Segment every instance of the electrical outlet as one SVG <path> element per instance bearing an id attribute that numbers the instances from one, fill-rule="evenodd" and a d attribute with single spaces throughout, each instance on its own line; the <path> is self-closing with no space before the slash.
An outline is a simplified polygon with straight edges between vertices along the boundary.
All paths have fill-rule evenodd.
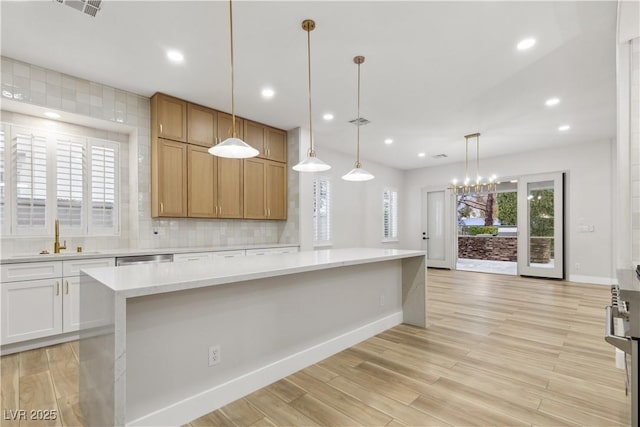
<path id="1" fill-rule="evenodd" d="M 576 271 L 580 270 L 581 266 L 580 263 L 576 262 L 575 265 L 575 267 Z"/>
<path id="2" fill-rule="evenodd" d="M 208 357 L 208 366 L 210 367 L 219 364 L 221 361 L 221 350 L 219 345 L 209 346 Z"/>

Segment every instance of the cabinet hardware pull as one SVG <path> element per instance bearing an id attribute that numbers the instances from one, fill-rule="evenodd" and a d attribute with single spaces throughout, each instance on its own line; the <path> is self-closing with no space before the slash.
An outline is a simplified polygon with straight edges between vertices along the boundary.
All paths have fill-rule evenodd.
<path id="1" fill-rule="evenodd" d="M 69 292 L 69 283 L 67 279 L 66 281 L 66 293 L 68 296 Z"/>
<path id="2" fill-rule="evenodd" d="M 59 290 L 60 285 L 59 281 L 56 281 L 56 296 L 60 295 L 59 294 L 59 292 L 60 288 Z"/>
<path id="3" fill-rule="evenodd" d="M 161 122 L 160 124 L 160 132 L 162 135 L 163 131 L 163 126 Z"/>
<path id="4" fill-rule="evenodd" d="M 160 210 L 162 214 L 164 212 L 164 208 L 163 203 L 162 201 L 160 204 Z"/>
<path id="5" fill-rule="evenodd" d="M 270 218 L 271 213 L 270 215 L 270 208 L 268 208 L 268 215 Z"/>

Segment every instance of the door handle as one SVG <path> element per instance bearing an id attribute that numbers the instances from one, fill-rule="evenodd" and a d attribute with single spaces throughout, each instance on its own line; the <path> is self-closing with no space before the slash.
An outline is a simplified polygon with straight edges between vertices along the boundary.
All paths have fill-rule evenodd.
<path id="1" fill-rule="evenodd" d="M 607 305 L 606 310 L 606 320 L 605 337 L 605 341 L 628 354 L 631 354 L 631 342 L 629 338 L 623 337 L 618 336 L 614 334 L 613 319 L 612 307 Z"/>
<path id="2" fill-rule="evenodd" d="M 60 285 L 59 281 L 56 281 L 56 295 L 57 297 L 60 293 Z"/>
<path id="3" fill-rule="evenodd" d="M 422 240 L 429 240 L 429 237 L 424 237 L 423 235 Z"/>
<path id="4" fill-rule="evenodd" d="M 67 279 L 66 281 L 66 293 L 68 296 L 69 292 L 69 283 Z"/>

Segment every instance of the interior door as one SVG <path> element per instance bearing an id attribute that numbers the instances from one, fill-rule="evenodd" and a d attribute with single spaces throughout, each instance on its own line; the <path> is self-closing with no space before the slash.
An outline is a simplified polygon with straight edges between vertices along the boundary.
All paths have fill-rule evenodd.
<path id="1" fill-rule="evenodd" d="M 550 278 L 564 278 L 563 239 L 564 241 L 563 224 L 563 173 L 558 173 L 545 174 L 520 177 L 518 183 L 518 274 L 521 275 Z"/>
<path id="2" fill-rule="evenodd" d="M 427 255 L 427 266 L 432 267 L 452 269 L 453 264 L 452 248 L 454 247 L 452 239 L 452 195 L 447 189 L 441 189 L 422 188 L 422 249 L 426 251 Z"/>

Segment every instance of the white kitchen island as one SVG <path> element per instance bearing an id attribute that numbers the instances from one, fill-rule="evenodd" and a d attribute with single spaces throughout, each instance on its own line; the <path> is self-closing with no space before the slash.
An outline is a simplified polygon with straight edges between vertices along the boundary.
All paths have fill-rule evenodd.
<path id="1" fill-rule="evenodd" d="M 155 264 L 86 270 L 81 277 L 80 403 L 88 425 L 181 425 L 400 323 L 425 327 L 427 323 L 426 300 L 426 269 L 424 252 L 418 251 L 353 248 L 202 262 Z M 217 363 L 210 366 L 210 347 L 217 348 Z"/>

